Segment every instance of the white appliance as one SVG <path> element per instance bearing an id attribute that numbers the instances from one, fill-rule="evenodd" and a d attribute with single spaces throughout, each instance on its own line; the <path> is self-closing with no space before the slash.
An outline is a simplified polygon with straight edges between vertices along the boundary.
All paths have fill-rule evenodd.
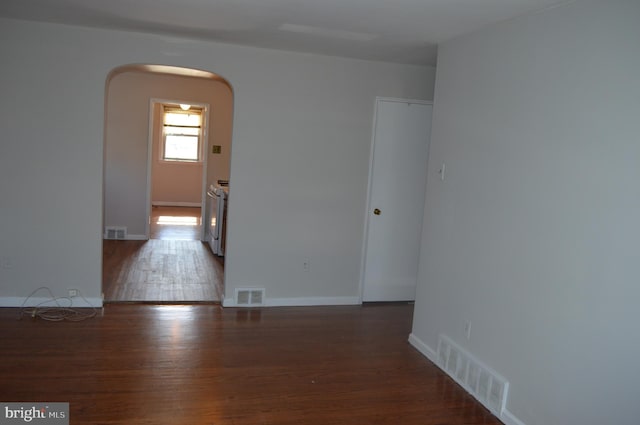
<path id="1" fill-rule="evenodd" d="M 209 229 L 208 241 L 212 251 L 216 255 L 224 257 L 226 236 L 226 217 L 228 193 L 228 187 L 217 184 L 211 184 L 207 192 L 209 200 L 210 213 L 208 231 Z"/>

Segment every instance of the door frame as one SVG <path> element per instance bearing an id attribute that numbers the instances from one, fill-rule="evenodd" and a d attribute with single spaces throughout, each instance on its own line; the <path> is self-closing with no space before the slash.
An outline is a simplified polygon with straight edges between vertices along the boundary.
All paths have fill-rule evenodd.
<path id="1" fill-rule="evenodd" d="M 425 100 L 397 98 L 385 97 L 381 97 L 377 96 L 374 103 L 374 111 L 372 124 L 370 148 L 370 153 L 368 175 L 367 192 L 364 224 L 363 233 L 363 242 L 361 250 L 361 257 L 360 274 L 358 295 L 360 304 L 363 303 L 364 294 L 365 276 L 367 253 L 369 234 L 371 216 L 370 211 L 372 207 L 371 202 L 372 195 L 373 167 L 375 152 L 376 129 L 378 117 L 378 105 L 382 102 L 410 103 L 414 104 L 429 105 L 433 106 L 434 102 Z"/>
<path id="2" fill-rule="evenodd" d="M 208 103 L 201 103 L 188 100 L 165 99 L 159 98 L 150 98 L 149 103 L 149 123 L 147 153 L 146 208 L 145 237 L 148 241 L 150 238 L 150 231 L 152 203 L 152 175 L 154 143 L 154 128 L 160 124 L 155 122 L 154 110 L 155 104 L 187 104 L 202 108 L 204 112 L 202 135 L 202 141 L 200 146 L 202 158 L 201 198 L 200 233 L 200 240 L 205 243 L 207 229 L 206 225 L 207 189 L 207 180 L 209 141 L 209 127 L 211 107 Z"/>

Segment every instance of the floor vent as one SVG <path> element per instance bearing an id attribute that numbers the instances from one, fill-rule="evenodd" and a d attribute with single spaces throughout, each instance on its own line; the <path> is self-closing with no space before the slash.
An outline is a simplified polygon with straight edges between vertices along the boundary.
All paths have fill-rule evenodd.
<path id="1" fill-rule="evenodd" d="M 119 240 L 126 239 L 127 233 L 127 229 L 126 227 L 122 227 L 108 226 L 110 227 L 106 227 L 105 232 L 104 239 L 110 239 Z"/>
<path id="2" fill-rule="evenodd" d="M 260 306 L 264 305 L 264 297 L 265 289 L 261 288 L 257 289 L 256 288 L 242 289 L 238 288 L 236 291 L 236 302 L 237 306 Z"/>
<path id="3" fill-rule="evenodd" d="M 479 361 L 444 335 L 440 335 L 438 344 L 437 357 L 438 366 L 441 368 L 495 415 L 500 418 L 504 409 L 505 409 L 509 384 L 506 380 L 490 368 Z"/>

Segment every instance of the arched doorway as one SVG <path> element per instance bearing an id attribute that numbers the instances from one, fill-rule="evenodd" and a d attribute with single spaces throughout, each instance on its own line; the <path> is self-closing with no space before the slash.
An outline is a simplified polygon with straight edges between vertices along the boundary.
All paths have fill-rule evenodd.
<path id="1" fill-rule="evenodd" d="M 106 302 L 130 301 L 161 302 L 218 301 L 223 287 L 223 261 L 217 257 L 218 270 L 207 270 L 217 264 L 209 261 L 206 244 L 196 245 L 196 241 L 168 244 L 154 243 L 151 219 L 158 205 L 190 206 L 198 210 L 198 239 L 205 243 L 208 236 L 207 221 L 209 214 L 206 192 L 210 183 L 229 179 L 233 102 L 233 89 L 225 79 L 211 72 L 163 65 L 133 65 L 116 67 L 108 76 L 105 89 L 104 164 L 103 187 L 103 229 L 105 240 L 103 247 L 103 291 Z M 159 155 L 166 147 L 167 138 L 163 129 L 163 112 L 172 107 L 179 111 L 179 104 L 193 106 L 188 114 L 200 111 L 202 115 L 202 132 L 198 137 L 197 156 L 183 160 Z M 213 281 L 214 288 L 208 286 L 208 281 Z"/>

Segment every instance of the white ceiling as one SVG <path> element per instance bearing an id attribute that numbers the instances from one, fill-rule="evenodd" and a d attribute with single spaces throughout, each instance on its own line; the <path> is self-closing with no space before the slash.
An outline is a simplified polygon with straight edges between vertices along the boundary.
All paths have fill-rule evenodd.
<path id="1" fill-rule="evenodd" d="M 0 16 L 11 18 L 154 33 L 270 48 L 411 64 L 435 65 L 436 47 L 439 42 L 473 31 L 487 25 L 571 1 L 565 0 L 0 0 Z"/>

